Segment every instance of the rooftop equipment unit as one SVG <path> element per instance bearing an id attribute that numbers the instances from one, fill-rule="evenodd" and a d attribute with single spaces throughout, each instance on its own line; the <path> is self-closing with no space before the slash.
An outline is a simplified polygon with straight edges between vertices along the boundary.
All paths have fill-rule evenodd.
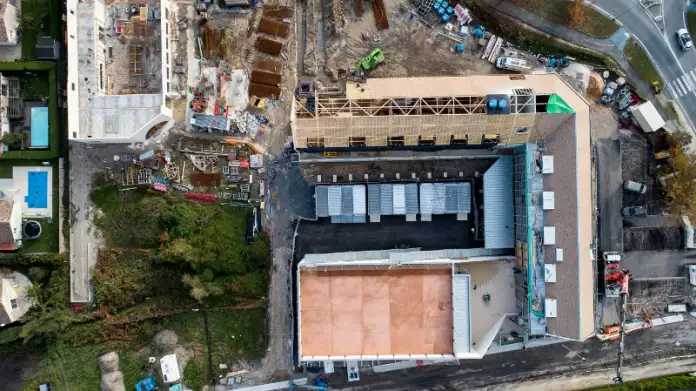
<path id="1" fill-rule="evenodd" d="M 550 191 L 544 191 L 543 194 L 543 210 L 551 210 L 555 209 L 555 193 Z"/>
<path id="2" fill-rule="evenodd" d="M 545 174 L 553 174 L 554 172 L 554 156 L 552 155 L 544 155 L 542 158 L 542 173 Z"/>
<path id="3" fill-rule="evenodd" d="M 555 226 L 545 226 L 543 231 L 544 235 L 543 240 L 544 245 L 555 245 Z"/>

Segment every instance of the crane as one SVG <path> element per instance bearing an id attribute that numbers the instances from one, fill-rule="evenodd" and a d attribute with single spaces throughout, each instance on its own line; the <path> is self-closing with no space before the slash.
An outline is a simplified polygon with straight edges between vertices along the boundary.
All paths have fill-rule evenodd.
<path id="1" fill-rule="evenodd" d="M 624 328 L 626 304 L 628 295 L 628 289 L 630 278 L 631 277 L 629 271 L 625 269 L 621 272 L 622 274 L 620 282 L 621 283 L 620 300 L 619 323 L 619 342 L 617 360 L 616 375 L 613 380 L 615 384 L 623 384 L 623 379 L 621 371 L 622 369 L 624 357 L 624 340 L 625 332 Z"/>

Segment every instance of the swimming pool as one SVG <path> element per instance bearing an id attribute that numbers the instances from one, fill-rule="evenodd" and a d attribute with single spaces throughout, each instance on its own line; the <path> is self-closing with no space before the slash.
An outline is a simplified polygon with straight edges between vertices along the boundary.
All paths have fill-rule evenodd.
<path id="1" fill-rule="evenodd" d="M 30 146 L 32 148 L 49 148 L 49 139 L 48 135 L 49 131 L 48 107 L 31 107 L 31 123 Z"/>
<path id="2" fill-rule="evenodd" d="M 27 193 L 24 200 L 29 208 L 47 208 L 48 204 L 48 172 L 44 171 L 29 171 L 27 175 L 28 180 Z"/>

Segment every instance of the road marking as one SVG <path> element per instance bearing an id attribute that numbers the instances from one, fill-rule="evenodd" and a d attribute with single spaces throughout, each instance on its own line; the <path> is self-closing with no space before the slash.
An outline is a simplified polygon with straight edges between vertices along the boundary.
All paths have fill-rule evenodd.
<path id="1" fill-rule="evenodd" d="M 696 81 L 696 69 L 692 69 L 690 72 L 690 74 L 695 81 Z"/>
<path id="2" fill-rule="evenodd" d="M 667 85 L 670 91 L 672 96 L 674 97 L 678 97 L 679 96 L 678 92 L 676 88 L 673 84 L 674 83 L 668 83 Z"/>
<path id="3" fill-rule="evenodd" d="M 688 91 L 693 91 L 694 87 L 692 80 L 688 77 L 688 74 L 685 74 L 681 76 L 688 89 Z"/>
<path id="4" fill-rule="evenodd" d="M 686 94 L 688 91 L 688 89 L 685 83 L 679 78 L 676 79 L 676 80 L 683 91 L 683 94 Z"/>
<path id="5" fill-rule="evenodd" d="M 685 93 L 683 90 L 681 85 L 680 84 L 678 79 L 676 79 L 671 82 L 671 83 L 676 91 L 678 96 L 680 97 L 684 95 Z"/>

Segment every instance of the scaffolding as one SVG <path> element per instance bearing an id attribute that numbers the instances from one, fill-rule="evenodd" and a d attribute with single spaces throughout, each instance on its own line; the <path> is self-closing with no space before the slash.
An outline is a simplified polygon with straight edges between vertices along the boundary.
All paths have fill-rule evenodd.
<path id="1" fill-rule="evenodd" d="M 351 146 L 350 138 L 359 138 L 366 147 L 382 147 L 390 145 L 388 139 L 403 136 L 403 145 L 444 145 L 457 144 L 465 140 L 467 144 L 481 144 L 485 142 L 513 145 L 527 142 L 530 132 L 535 128 L 537 105 L 534 93 L 529 89 L 517 89 L 509 97 L 510 114 L 491 115 L 486 112 L 486 96 L 412 97 L 364 99 L 317 95 L 295 97 L 294 137 L 297 148 L 345 148 Z"/>

